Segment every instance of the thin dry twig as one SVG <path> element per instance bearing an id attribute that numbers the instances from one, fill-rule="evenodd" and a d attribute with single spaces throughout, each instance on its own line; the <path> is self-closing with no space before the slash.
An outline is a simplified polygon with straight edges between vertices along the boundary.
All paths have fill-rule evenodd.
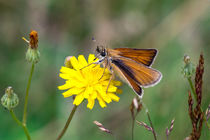
<path id="1" fill-rule="evenodd" d="M 174 125 L 174 123 L 175 119 L 174 119 L 171 121 L 170 128 L 167 127 L 166 130 L 166 134 L 167 140 L 168 140 L 169 136 L 173 129 Z"/>
<path id="2" fill-rule="evenodd" d="M 143 106 L 139 97 L 137 96 L 134 98 L 133 99 L 131 103 L 130 108 L 132 119 L 132 128 L 131 132 L 132 136 L 132 140 L 134 139 L 134 124 L 136 117 L 140 111 L 141 111 Z"/>

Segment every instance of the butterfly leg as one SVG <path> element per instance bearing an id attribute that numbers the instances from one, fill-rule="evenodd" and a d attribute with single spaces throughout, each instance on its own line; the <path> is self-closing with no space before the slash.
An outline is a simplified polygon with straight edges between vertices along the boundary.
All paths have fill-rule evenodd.
<path id="1" fill-rule="evenodd" d="M 108 65 L 106 64 L 108 63 L 103 64 L 105 65 L 104 68 L 102 76 L 98 79 L 101 80 L 105 73 L 105 71 Z"/>
<path id="2" fill-rule="evenodd" d="M 107 86 L 106 93 L 108 92 L 108 89 L 112 80 L 113 78 L 114 80 L 114 74 L 112 70 L 112 74 L 109 80 L 109 82 Z"/>
<path id="3" fill-rule="evenodd" d="M 98 61 L 94 62 L 93 62 L 87 65 L 80 69 L 81 70 L 93 64 L 95 64 L 94 68 L 96 66 L 98 65 L 96 64 L 99 64 L 103 62 L 104 60 L 104 58 L 100 59 Z M 96 60 L 95 58 L 94 61 Z"/>

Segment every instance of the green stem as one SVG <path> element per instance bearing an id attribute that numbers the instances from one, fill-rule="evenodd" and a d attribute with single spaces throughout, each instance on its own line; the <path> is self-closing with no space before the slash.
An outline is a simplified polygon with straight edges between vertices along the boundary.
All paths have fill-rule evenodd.
<path id="1" fill-rule="evenodd" d="M 26 135 L 28 140 L 31 140 L 27 127 L 23 124 L 22 123 L 16 116 L 13 110 L 10 110 L 10 113 L 12 117 L 18 125 L 22 127 L 24 131 L 25 135 Z"/>
<path id="2" fill-rule="evenodd" d="M 157 140 L 155 131 L 150 117 L 148 110 L 146 111 L 149 122 L 152 129 L 152 132 L 155 140 Z"/>
<path id="3" fill-rule="evenodd" d="M 187 78 L 192 91 L 195 99 L 197 100 L 197 95 L 194 88 L 191 78 L 192 77 L 188 78 Z"/>
<path id="4" fill-rule="evenodd" d="M 34 71 L 34 67 L 35 65 L 33 62 L 32 65 L 29 77 L 27 86 L 25 100 L 24 107 L 23 118 L 23 122 L 22 120 L 23 124 L 24 125 L 26 126 L 27 114 L 27 109 L 28 101 L 29 91 L 31 83 L 32 76 Z"/>
<path id="5" fill-rule="evenodd" d="M 197 100 L 197 95 L 194 88 L 191 78 L 192 77 L 188 78 L 187 78 L 190 85 L 192 91 L 195 99 Z M 209 130 L 210 128 L 210 127 L 208 123 L 205 115 L 204 116 L 204 120 L 206 124 L 206 125 L 208 128 Z M 200 107 L 202 113 L 203 113 L 203 109 Z"/>
<path id="6" fill-rule="evenodd" d="M 60 140 L 62 138 L 66 131 L 72 119 L 77 108 L 77 107 L 75 104 L 72 110 L 66 123 L 63 129 L 59 135 L 56 140 Z"/>

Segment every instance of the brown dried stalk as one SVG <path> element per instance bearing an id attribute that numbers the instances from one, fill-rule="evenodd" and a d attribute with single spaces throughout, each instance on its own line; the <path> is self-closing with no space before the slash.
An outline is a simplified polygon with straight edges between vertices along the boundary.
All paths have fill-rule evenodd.
<path id="1" fill-rule="evenodd" d="M 132 136 L 132 140 L 134 139 L 134 124 L 136 117 L 141 110 L 143 105 L 142 104 L 139 97 L 137 96 L 134 98 L 133 99 L 131 103 L 130 108 L 132 119 L 132 131 L 131 129 Z"/>
<path id="2" fill-rule="evenodd" d="M 189 90 L 188 103 L 189 108 L 188 110 L 189 114 L 192 124 L 192 131 L 189 137 L 185 138 L 188 140 L 199 140 L 200 136 L 201 136 L 201 132 L 204 119 L 204 114 L 201 109 L 202 95 L 202 81 L 204 70 L 204 61 L 203 54 L 200 55 L 199 63 L 196 69 L 195 84 L 196 102 L 197 100 L 196 104 L 197 103 L 194 109 L 193 108 L 193 101 L 192 96 L 190 91 Z"/>
<path id="3" fill-rule="evenodd" d="M 170 128 L 167 127 L 166 130 L 166 134 L 167 140 L 169 139 L 169 136 L 173 129 L 174 125 L 174 123 L 175 119 L 174 119 L 171 121 Z"/>
<path id="4" fill-rule="evenodd" d="M 153 133 L 154 139 L 155 140 L 157 140 L 157 135 L 154 129 L 150 116 L 148 110 L 146 111 L 147 115 L 150 125 L 150 126 L 143 122 L 136 121 L 138 124 L 142 126 L 149 131 L 151 131 Z"/>
<path id="5" fill-rule="evenodd" d="M 136 121 L 139 125 L 143 126 L 146 130 L 151 131 L 151 132 L 154 131 L 153 128 L 146 124 L 147 123 Z"/>

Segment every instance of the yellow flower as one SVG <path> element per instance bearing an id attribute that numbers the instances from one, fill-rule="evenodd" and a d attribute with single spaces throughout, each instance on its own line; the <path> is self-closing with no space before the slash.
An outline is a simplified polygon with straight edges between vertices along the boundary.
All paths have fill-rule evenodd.
<path id="1" fill-rule="evenodd" d="M 60 72 L 61 72 L 59 76 L 64 79 L 66 80 L 65 84 L 61 86 L 58 87 L 59 90 L 68 90 L 63 93 L 64 98 L 74 95 L 75 95 L 75 98 L 73 104 L 77 105 L 77 106 L 85 99 L 89 100 L 88 101 L 87 108 L 92 109 L 95 103 L 96 98 L 102 108 L 106 107 L 106 103 L 110 103 L 113 100 L 119 102 L 119 97 L 114 93 L 118 90 L 116 86 L 120 86 L 122 82 L 112 80 L 109 86 L 107 94 L 106 91 L 111 75 L 108 70 L 109 69 L 106 69 L 104 75 L 103 74 L 104 68 L 101 68 L 100 65 L 94 65 L 94 64 L 87 67 L 84 66 L 86 66 L 94 61 L 95 56 L 93 54 L 89 54 L 88 62 L 86 61 L 83 55 L 79 55 L 78 60 L 74 56 L 70 58 L 70 62 L 71 66 L 70 68 L 66 67 L 61 67 Z M 104 76 L 101 78 L 102 74 Z"/>

